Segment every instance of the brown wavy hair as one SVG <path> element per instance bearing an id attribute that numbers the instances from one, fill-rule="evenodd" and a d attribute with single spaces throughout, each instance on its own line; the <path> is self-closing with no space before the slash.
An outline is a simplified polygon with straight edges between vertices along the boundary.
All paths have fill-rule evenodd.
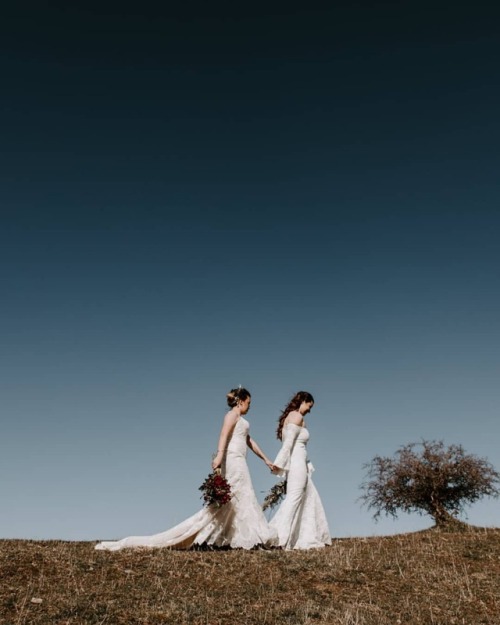
<path id="1" fill-rule="evenodd" d="M 237 406 L 240 401 L 244 401 L 251 396 L 250 392 L 246 389 L 241 387 L 235 389 L 231 389 L 226 395 L 227 403 L 230 408 Z"/>
<path id="2" fill-rule="evenodd" d="M 303 402 L 314 402 L 313 396 L 309 393 L 305 391 L 298 391 L 293 397 L 283 411 L 278 421 L 278 426 L 276 432 L 278 440 L 282 440 L 282 433 L 284 422 L 289 413 L 298 409 Z"/>

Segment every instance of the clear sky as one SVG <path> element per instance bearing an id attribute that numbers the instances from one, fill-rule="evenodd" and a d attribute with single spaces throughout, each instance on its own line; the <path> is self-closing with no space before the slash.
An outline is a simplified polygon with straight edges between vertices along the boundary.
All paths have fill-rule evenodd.
<path id="1" fill-rule="evenodd" d="M 366 536 L 429 527 L 431 520 L 412 515 L 376 523 L 358 501 L 365 463 L 376 455 L 392 455 L 400 445 L 425 438 L 460 444 L 499 467 L 500 159 L 499 19 L 495 7 L 414 3 L 332 3 L 330 8 L 267 3 L 266 7 L 205 3 L 99 3 L 36 2 L 31 6 L 3 8 L 0 23 L 0 146 L 0 448 L 0 538 L 102 539 L 161 532 L 200 508 L 198 487 L 209 471 L 230 388 L 242 384 L 252 392 L 251 433 L 271 459 L 280 448 L 274 434 L 278 414 L 296 390 L 309 390 L 317 401 L 308 419 L 315 482 L 323 499 L 333 536 Z M 500 501 L 484 501 L 470 508 L 469 521 L 481 525 L 500 526 Z M 276 480 L 254 455 L 248 460 L 259 499 Z"/>

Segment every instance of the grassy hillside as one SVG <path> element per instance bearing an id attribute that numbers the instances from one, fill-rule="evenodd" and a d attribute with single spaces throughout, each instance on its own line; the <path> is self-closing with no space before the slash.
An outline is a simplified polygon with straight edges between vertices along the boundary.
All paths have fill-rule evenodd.
<path id="1" fill-rule="evenodd" d="M 470 530 L 465 532 L 443 533 L 431 530 L 412 534 L 366 539 L 339 539 L 323 551 L 285 552 L 279 550 L 233 551 L 199 551 L 139 550 L 111 553 L 93 551 L 94 543 L 49 541 L 0 540 L 0 625 L 164 625 L 168 624 L 219 625 L 325 624 L 360 625 L 482 625 L 500 625 L 500 530 Z"/>

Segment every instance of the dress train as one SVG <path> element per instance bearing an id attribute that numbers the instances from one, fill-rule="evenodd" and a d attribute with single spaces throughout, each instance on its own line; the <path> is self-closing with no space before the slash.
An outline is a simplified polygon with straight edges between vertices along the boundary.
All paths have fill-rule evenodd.
<path id="1" fill-rule="evenodd" d="M 255 495 L 246 461 L 247 439 L 250 424 L 241 416 L 235 426 L 222 465 L 222 473 L 231 485 L 232 497 L 228 503 L 219 508 L 212 505 L 202 509 L 190 517 L 169 530 L 150 536 L 130 536 L 117 541 L 104 541 L 97 544 L 95 549 L 114 551 L 126 548 L 145 547 L 188 549 L 192 546 L 206 544 L 211 546 L 250 549 L 257 546 L 272 546 L 277 544 L 276 531 L 269 526 Z"/>

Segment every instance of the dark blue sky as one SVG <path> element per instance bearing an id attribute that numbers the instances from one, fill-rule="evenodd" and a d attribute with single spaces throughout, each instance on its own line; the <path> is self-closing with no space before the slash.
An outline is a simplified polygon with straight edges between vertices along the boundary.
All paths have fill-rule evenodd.
<path id="1" fill-rule="evenodd" d="M 0 23 L 0 134 L 0 280 L 1 406 L 6 448 L 0 463 L 13 476 L 1 496 L 14 502 L 0 522 L 2 536 L 104 538 L 164 529 L 197 509 L 197 487 L 207 471 L 224 410 L 224 393 L 241 382 L 253 391 L 252 432 L 270 456 L 278 450 L 273 435 L 275 419 L 291 394 L 305 387 L 318 399 L 311 418 L 311 453 L 334 535 L 415 529 L 415 522 L 374 526 L 356 502 L 363 463 L 414 439 L 441 438 L 488 457 L 498 466 L 499 280 L 500 24 L 495 6 L 428 3 L 350 3 L 322 6 L 185 3 L 178 5 L 39 2 L 3 8 Z M 474 522 L 499 525 L 498 503 L 478 508 Z M 252 459 L 257 491 L 270 487 L 269 476 Z M 168 477 L 181 466 L 183 483 L 172 485 Z M 177 487 L 175 505 L 162 494 Z"/>
<path id="2" fill-rule="evenodd" d="M 34 201 L 65 213 L 94 212 L 101 220 L 115 219 L 115 212 L 135 215 L 143 203 L 141 214 L 170 212 L 224 223 L 238 201 L 239 218 L 261 212 L 274 218 L 302 217 L 305 202 L 310 210 L 350 211 L 361 201 L 375 211 L 388 206 L 410 211 L 423 199 L 432 210 L 451 197 L 460 204 L 472 194 L 481 209 L 496 187 L 500 93 L 497 77 L 499 46 L 498 10 L 447 4 L 441 8 L 420 3 L 351 3 L 327 9 L 293 7 L 246 10 L 231 4 L 184 3 L 178 8 L 147 3 L 70 7 L 65 3 L 41 3 L 30 10 L 13 8 L 14 15 L 2 18 L 2 202 L 14 212 L 31 211 Z"/>

